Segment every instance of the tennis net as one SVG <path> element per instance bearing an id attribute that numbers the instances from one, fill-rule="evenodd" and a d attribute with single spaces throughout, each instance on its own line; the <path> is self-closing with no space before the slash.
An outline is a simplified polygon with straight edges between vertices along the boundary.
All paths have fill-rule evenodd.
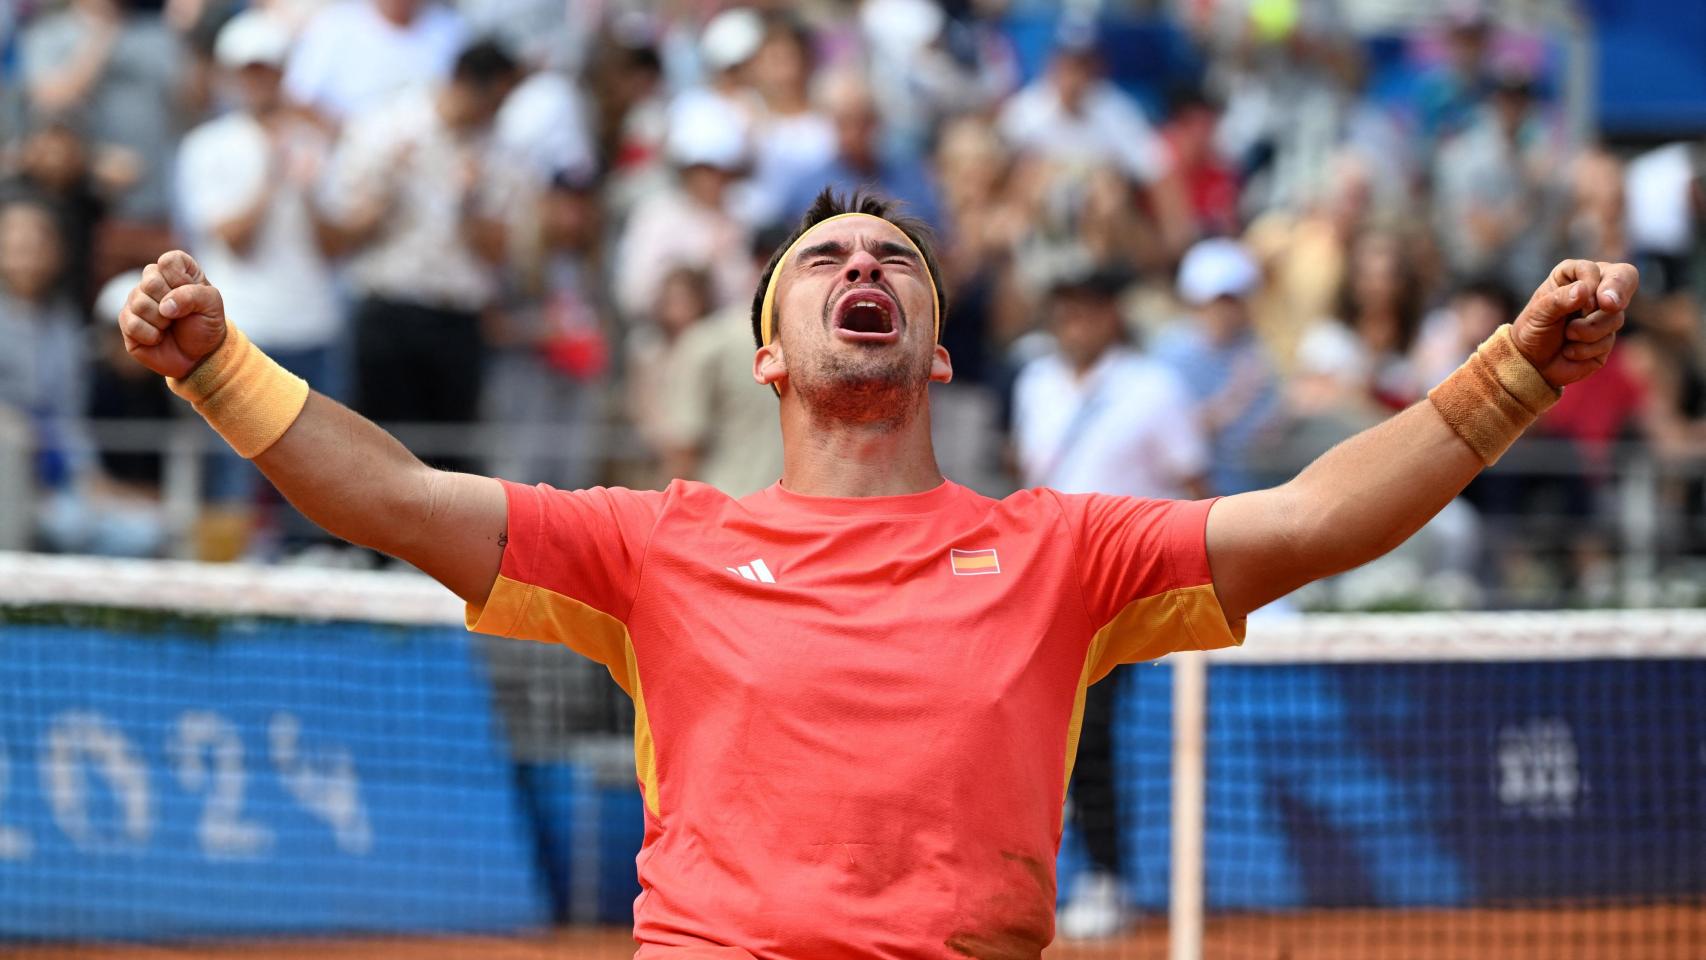
<path id="1" fill-rule="evenodd" d="M 1706 617 L 1697 611 L 1316 617 L 1255 623 L 1244 647 L 1129 669 L 1119 683 L 1113 726 L 1116 793 L 1127 889 L 1139 913 L 1169 930 L 1173 958 L 1578 958 L 1694 958 L 1706 956 Z"/>
<path id="2" fill-rule="evenodd" d="M 439 586 L 413 575 L 0 555 L 0 952 L 26 957 L 504 957 L 625 958 L 643 813 L 632 775 L 632 715 L 609 676 L 560 647 L 482 639 L 462 630 L 460 604 Z M 1127 668 L 1108 679 L 1106 789 L 1094 797 L 1117 837 L 1128 924 L 1117 937 L 1055 946 L 1053 958 L 1360 958 L 1403 960 L 1485 957 L 1641 960 L 1706 957 L 1706 613 L 1680 612 L 1311 618 L 1255 624 L 1245 648 Z M 1085 832 L 1073 827 L 1062 850 L 1062 891 L 1092 858 Z"/>
<path id="3" fill-rule="evenodd" d="M 79 944 L 68 956 L 91 956 L 89 944 L 162 943 L 212 956 L 263 956 L 290 937 L 342 938 L 365 944 L 355 955 L 384 957 L 370 938 L 527 938 L 572 925 L 622 927 L 637 889 L 633 859 L 643 826 L 632 771 L 631 722 L 608 675 L 561 647 L 490 641 L 464 631 L 460 602 L 419 575 L 0 555 L 0 950 L 46 944 Z M 587 956 L 628 956 L 632 943 L 625 933 L 589 943 Z"/>

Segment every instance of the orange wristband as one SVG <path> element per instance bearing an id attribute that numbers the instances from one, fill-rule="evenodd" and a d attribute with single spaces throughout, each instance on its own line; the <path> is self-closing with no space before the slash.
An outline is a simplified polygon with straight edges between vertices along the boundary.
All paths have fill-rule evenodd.
<path id="1" fill-rule="evenodd" d="M 252 459 L 269 449 L 291 426 L 303 410 L 310 388 L 306 381 L 288 371 L 257 348 L 234 325 L 228 325 L 224 342 L 183 379 L 166 378 L 171 390 L 184 399 L 243 457 Z"/>
<path id="2" fill-rule="evenodd" d="M 1561 397 L 1562 391 L 1548 383 L 1533 364 L 1518 350 L 1511 335 L 1510 324 L 1500 326 L 1463 365 L 1427 394 L 1448 425 L 1462 438 L 1487 466 L 1492 466 L 1531 424 Z"/>

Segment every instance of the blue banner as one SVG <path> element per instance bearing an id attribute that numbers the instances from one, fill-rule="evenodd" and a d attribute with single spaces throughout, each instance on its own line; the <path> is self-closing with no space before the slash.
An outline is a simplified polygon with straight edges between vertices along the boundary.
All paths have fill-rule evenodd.
<path id="1" fill-rule="evenodd" d="M 482 668 L 464 631 L 349 624 L 169 621 L 149 626 L 141 614 L 98 629 L 10 624 L 0 631 L 0 938 L 159 938 L 253 933 L 505 931 L 547 924 L 551 911 Z"/>
<path id="2" fill-rule="evenodd" d="M 1205 870 L 1209 907 L 1222 910 L 1339 907 L 1443 907 L 1700 897 L 1706 889 L 1706 660 L 1213 667 L 1210 672 Z M 1170 669 L 1143 664 L 1109 680 L 1124 685 L 1115 728 L 1116 764 L 1129 879 L 1134 899 L 1150 909 L 1166 908 L 1171 732 Z M 1067 868 L 1081 862 L 1069 847 Z"/>

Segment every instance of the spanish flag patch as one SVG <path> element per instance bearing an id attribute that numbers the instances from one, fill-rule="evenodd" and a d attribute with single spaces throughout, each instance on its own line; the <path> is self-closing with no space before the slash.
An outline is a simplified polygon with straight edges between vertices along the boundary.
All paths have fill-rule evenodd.
<path id="1" fill-rule="evenodd" d="M 973 575 L 1000 574 L 1000 568 L 997 554 L 995 549 L 975 550 L 950 549 L 950 561 L 953 574 L 964 576 Z"/>

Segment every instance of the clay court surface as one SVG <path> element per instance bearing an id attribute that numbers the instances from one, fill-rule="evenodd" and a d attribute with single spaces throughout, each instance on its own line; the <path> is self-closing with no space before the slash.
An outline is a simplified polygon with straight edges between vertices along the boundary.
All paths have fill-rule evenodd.
<path id="1" fill-rule="evenodd" d="M 1227 917 L 1211 921 L 1205 940 L 1204 960 L 1530 960 L 1699 960 L 1706 957 L 1706 905 L 1644 908 L 1528 911 L 1335 911 L 1280 917 Z M 22 948 L 0 946 L 0 955 L 19 960 L 299 960 L 463 960 L 626 960 L 634 949 L 626 930 L 562 931 L 533 938 L 446 938 L 244 941 L 179 945 L 86 945 Z M 1165 924 L 1157 920 L 1122 940 L 1051 947 L 1044 957 L 1052 960 L 1165 960 Z"/>

